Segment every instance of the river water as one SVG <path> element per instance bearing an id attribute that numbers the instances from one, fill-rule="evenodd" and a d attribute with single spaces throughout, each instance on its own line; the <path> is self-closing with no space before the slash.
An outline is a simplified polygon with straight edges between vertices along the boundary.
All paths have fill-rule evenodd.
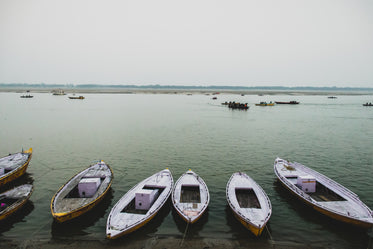
<path id="1" fill-rule="evenodd" d="M 265 245 L 275 242 L 297 243 L 305 246 L 337 248 L 366 248 L 371 245 L 371 232 L 357 229 L 334 221 L 312 210 L 293 197 L 277 182 L 273 169 L 273 163 L 277 156 L 302 163 L 337 181 L 357 194 L 364 203 L 373 209 L 373 141 L 373 107 L 363 107 L 361 103 L 372 102 L 373 96 L 340 96 L 336 99 L 329 99 L 325 96 L 251 95 L 246 96 L 222 94 L 214 101 L 211 96 L 199 94 L 188 95 L 174 94 L 85 94 L 85 100 L 71 100 L 64 96 L 55 96 L 45 93 L 34 93 L 33 99 L 22 99 L 18 93 L 0 93 L 0 156 L 32 147 L 34 152 L 26 175 L 13 184 L 32 182 L 35 188 L 30 200 L 23 210 L 0 226 L 0 240 L 43 239 L 105 240 L 105 229 L 107 216 L 115 203 L 136 183 L 165 168 L 170 168 L 175 182 L 186 170 L 191 169 L 202 177 L 209 187 L 211 199 L 208 211 L 199 222 L 188 228 L 185 239 L 202 238 L 221 238 L 250 241 Z M 61 225 L 53 221 L 50 210 L 50 202 L 53 195 L 69 178 L 98 160 L 103 160 L 113 168 L 114 179 L 110 193 L 95 210 L 77 221 Z M 238 171 L 243 171 L 252 177 L 266 192 L 272 202 L 273 212 L 267 228 L 260 238 L 256 238 L 236 220 L 227 205 L 225 194 L 226 184 L 231 174 Z M 157 236 L 183 237 L 186 226 L 168 203 L 152 222 L 138 231 L 122 240 L 136 240 Z M 251 108 L 247 111 L 231 110 L 219 103 L 226 101 L 247 102 Z M 254 106 L 260 101 L 284 101 L 299 100 L 300 105 L 277 105 L 273 107 Z"/>

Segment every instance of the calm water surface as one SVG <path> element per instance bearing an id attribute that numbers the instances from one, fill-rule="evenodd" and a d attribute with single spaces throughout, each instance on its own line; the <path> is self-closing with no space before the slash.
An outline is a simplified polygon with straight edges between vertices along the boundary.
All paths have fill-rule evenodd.
<path id="1" fill-rule="evenodd" d="M 270 244 L 270 241 L 302 243 L 309 246 L 339 248 L 366 248 L 370 246 L 371 233 L 353 228 L 331 220 L 315 212 L 289 195 L 277 182 L 273 170 L 274 159 L 278 156 L 304 164 L 330 177 L 355 192 L 369 207 L 373 208 L 373 141 L 373 107 L 363 107 L 362 103 L 373 101 L 373 96 L 340 96 L 336 99 L 329 99 L 325 96 L 257 96 L 219 95 L 217 101 L 206 95 L 127 94 L 85 94 L 86 100 L 71 100 L 64 96 L 56 96 L 36 92 L 33 99 L 21 99 L 17 93 L 0 93 L 0 155 L 4 155 L 32 147 L 34 151 L 27 175 L 15 183 L 33 182 L 35 190 L 25 209 L 7 222 L 3 223 L 0 229 L 0 239 L 80 239 L 105 240 L 105 229 L 107 216 L 114 204 L 135 184 L 158 171 L 167 168 L 171 169 L 175 181 L 190 168 L 202 177 L 210 189 L 211 199 L 208 211 L 198 223 L 188 228 L 186 238 L 221 238 L 245 240 Z M 75 174 L 101 158 L 114 170 L 114 179 L 111 192 L 95 210 L 77 221 L 62 225 L 54 223 L 50 211 L 50 200 L 57 190 Z M 273 213 L 267 229 L 260 238 L 256 238 L 235 219 L 227 206 L 225 195 L 226 184 L 231 174 L 238 171 L 244 171 L 260 184 L 272 201 Z M 169 203 L 155 219 L 139 231 L 122 240 L 144 239 L 154 236 L 173 236 L 179 239 L 183 236 L 186 226 L 176 214 Z M 219 104 L 225 101 L 248 102 L 251 108 L 247 111 L 231 110 Z M 272 107 L 258 107 L 253 104 L 262 101 L 284 101 L 299 100 L 300 105 L 279 105 Z"/>

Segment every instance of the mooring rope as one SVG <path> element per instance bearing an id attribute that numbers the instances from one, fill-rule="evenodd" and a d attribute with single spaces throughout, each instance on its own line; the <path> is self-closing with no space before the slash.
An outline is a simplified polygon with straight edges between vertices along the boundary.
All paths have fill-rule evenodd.
<path id="1" fill-rule="evenodd" d="M 270 240 L 272 243 L 273 246 L 275 244 L 270 232 L 267 226 L 265 226 L 270 238 Z"/>
<path id="2" fill-rule="evenodd" d="M 183 235 L 183 237 L 181 241 L 180 246 L 181 247 L 185 239 L 186 234 L 189 226 L 189 222 L 187 222 L 187 225 L 185 231 Z"/>

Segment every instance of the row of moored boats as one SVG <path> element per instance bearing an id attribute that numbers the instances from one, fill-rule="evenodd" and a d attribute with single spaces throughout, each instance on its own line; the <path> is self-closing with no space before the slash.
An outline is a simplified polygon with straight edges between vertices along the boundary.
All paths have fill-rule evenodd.
<path id="1" fill-rule="evenodd" d="M 190 169 L 186 172 L 174 183 L 172 175 L 169 169 L 164 169 L 143 180 L 134 186 L 118 200 L 111 210 L 107 220 L 106 232 L 107 238 L 114 239 L 134 231 L 143 226 L 155 216 L 171 196 L 172 204 L 179 215 L 188 223 L 196 223 L 206 211 L 210 201 L 210 197 L 208 187 L 202 178 Z M 334 219 L 368 229 L 373 226 L 373 217 L 372 210 L 363 203 L 356 194 L 329 178 L 301 164 L 277 158 L 274 163 L 274 172 L 283 186 L 300 199 L 318 211 Z M 51 213 L 58 222 L 64 222 L 79 217 L 95 207 L 109 191 L 113 180 L 113 171 L 104 161 L 100 161 L 75 175 L 58 190 L 51 200 Z M 257 236 L 261 234 L 272 214 L 272 206 L 269 198 L 263 189 L 251 178 L 243 172 L 235 172 L 230 178 L 226 186 L 226 197 L 228 204 L 236 217 L 244 226 Z M 32 156 L 32 149 L 27 150 L 0 158 L 0 187 L 24 174 Z M 6 218 L 23 206 L 31 196 L 34 187 L 29 184 L 24 184 L 0 194 L 0 220 Z"/>

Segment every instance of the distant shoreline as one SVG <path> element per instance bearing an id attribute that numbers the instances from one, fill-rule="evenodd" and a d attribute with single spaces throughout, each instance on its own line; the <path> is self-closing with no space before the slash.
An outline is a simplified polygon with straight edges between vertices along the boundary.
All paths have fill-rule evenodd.
<path id="1" fill-rule="evenodd" d="M 289 95 L 294 96 L 301 95 L 335 95 L 339 96 L 346 95 L 373 95 L 373 90 L 344 90 L 292 90 L 288 89 L 284 90 L 248 89 L 198 89 L 189 89 L 155 88 L 107 88 L 103 87 L 83 88 L 75 88 L 31 87 L 0 87 L 0 92 L 21 93 L 25 93 L 26 91 L 30 91 L 30 93 L 48 93 L 52 94 L 52 92 L 61 89 L 67 94 L 182 94 L 189 95 L 198 94 L 202 95 L 225 94 L 252 95 Z"/>

